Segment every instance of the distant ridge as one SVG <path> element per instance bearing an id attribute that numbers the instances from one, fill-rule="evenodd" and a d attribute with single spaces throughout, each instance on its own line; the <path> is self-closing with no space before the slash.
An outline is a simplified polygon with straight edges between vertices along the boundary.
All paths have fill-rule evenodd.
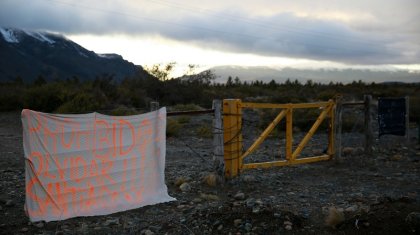
<path id="1" fill-rule="evenodd" d="M 86 49 L 61 35 L 47 32 L 33 31 L 11 28 L 0 28 L 0 81 L 8 81 L 14 79 L 19 76 L 26 82 L 31 82 L 40 75 L 47 80 L 72 78 L 77 77 L 81 80 L 88 80 L 93 79 L 99 76 L 113 76 L 116 81 L 135 74 L 143 76 L 148 76 L 141 66 L 137 66 L 132 63 L 125 60 L 120 55 L 114 54 L 97 54 Z"/>
<path id="2" fill-rule="evenodd" d="M 396 82 L 401 83 L 416 83 L 420 82 L 420 73 L 411 72 L 406 70 L 379 70 L 357 69 L 337 69 L 333 68 L 313 69 L 302 69 L 286 67 L 281 69 L 277 69 L 263 66 L 248 67 L 238 66 L 217 66 L 210 69 L 216 74 L 218 78 L 215 82 L 225 83 L 230 75 L 232 78 L 239 77 L 241 81 L 253 81 L 257 80 L 267 82 L 274 80 L 279 83 L 283 83 L 288 79 L 293 81 L 297 79 L 297 80 L 304 84 L 307 80 L 311 80 L 315 82 L 325 83 L 334 82 L 350 83 L 353 81 L 357 81 L 381 83 L 387 82 L 388 83 Z"/>

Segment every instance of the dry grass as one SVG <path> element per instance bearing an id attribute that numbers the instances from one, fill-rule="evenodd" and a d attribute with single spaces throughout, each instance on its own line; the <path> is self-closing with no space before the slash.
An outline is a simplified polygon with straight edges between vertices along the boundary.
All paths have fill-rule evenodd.
<path id="1" fill-rule="evenodd" d="M 220 183 L 221 183 L 221 177 L 215 173 L 210 173 L 206 175 L 202 178 L 202 182 L 208 185 L 209 186 L 213 187 Z"/>
<path id="2" fill-rule="evenodd" d="M 335 207 L 330 207 L 328 213 L 328 214 L 325 220 L 325 224 L 335 229 L 336 227 L 345 221 L 345 217 L 343 211 L 340 210 Z"/>
<path id="3" fill-rule="evenodd" d="M 176 178 L 174 182 L 175 187 L 176 186 L 179 186 L 183 184 L 184 183 L 188 182 L 190 179 L 186 177 L 182 176 L 180 176 Z"/>

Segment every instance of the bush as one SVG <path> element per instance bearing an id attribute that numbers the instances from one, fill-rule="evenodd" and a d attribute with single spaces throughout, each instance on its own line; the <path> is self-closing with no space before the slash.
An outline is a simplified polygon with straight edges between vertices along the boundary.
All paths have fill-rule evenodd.
<path id="1" fill-rule="evenodd" d="M 196 132 L 199 137 L 206 138 L 211 138 L 213 135 L 211 128 L 208 126 L 199 126 L 201 127 L 197 128 Z"/>
<path id="2" fill-rule="evenodd" d="M 364 119 L 363 121 L 364 114 L 360 113 L 351 113 L 345 112 L 347 113 L 343 113 L 342 118 L 342 131 L 345 132 L 355 132 L 359 131 L 359 132 L 363 130 L 363 125 Z"/>
<path id="3" fill-rule="evenodd" d="M 166 134 L 168 137 L 177 136 L 178 136 L 180 131 L 183 126 L 184 125 L 180 124 L 177 120 L 170 118 L 168 118 L 167 121 Z"/>
<path id="4" fill-rule="evenodd" d="M 177 104 L 177 105 L 170 107 L 171 111 L 195 111 L 202 110 L 203 108 L 197 105 L 193 104 Z"/>
<path id="5" fill-rule="evenodd" d="M 321 91 L 317 96 L 317 100 L 322 101 L 327 101 L 334 98 L 338 93 L 336 91 L 332 90 L 324 90 L 326 91 Z"/>
<path id="6" fill-rule="evenodd" d="M 113 109 L 110 113 L 110 115 L 117 116 L 124 116 L 135 115 L 139 113 L 134 109 L 123 106 L 118 106 L 117 108 Z"/>
<path id="7" fill-rule="evenodd" d="M 190 122 L 191 118 L 190 116 L 181 116 L 177 118 L 177 121 L 181 124 L 186 124 Z"/>
<path id="8" fill-rule="evenodd" d="M 56 110 L 63 102 L 61 93 L 62 91 L 57 84 L 53 83 L 49 83 L 51 84 L 46 84 L 41 86 L 37 86 L 29 88 L 24 95 L 24 107 L 38 111 L 47 112 L 52 112 Z"/>
<path id="9" fill-rule="evenodd" d="M 9 86 L 4 86 L 6 87 L 0 87 L 0 111 L 10 111 L 22 109 L 23 105 L 23 101 L 22 94 L 25 91 L 21 88 Z"/>
<path id="10" fill-rule="evenodd" d="M 97 97 L 92 93 L 88 92 L 82 92 L 78 94 L 74 97 L 74 98 L 60 106 L 56 111 L 59 113 L 87 113 L 96 111 L 100 109 L 101 109 L 103 102 Z"/>
<path id="11" fill-rule="evenodd" d="M 409 105 L 410 109 L 409 111 L 410 121 L 420 123 L 420 95 L 416 95 L 418 96 L 410 96 L 409 99 Z"/>

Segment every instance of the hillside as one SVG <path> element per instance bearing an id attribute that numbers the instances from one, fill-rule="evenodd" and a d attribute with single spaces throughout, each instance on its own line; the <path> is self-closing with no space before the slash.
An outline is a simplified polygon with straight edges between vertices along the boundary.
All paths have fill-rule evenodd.
<path id="1" fill-rule="evenodd" d="M 112 54 L 97 54 L 86 49 L 61 35 L 45 32 L 31 31 L 9 28 L 0 28 L 0 81 L 5 81 L 12 80 L 19 76 L 26 82 L 31 82 L 40 75 L 47 80 L 62 79 L 71 78 L 75 76 L 82 80 L 88 80 L 93 79 L 98 76 L 109 75 L 113 75 L 116 80 L 120 80 L 125 77 L 134 75 L 137 72 L 146 76 L 146 73 L 143 68 L 125 60 L 120 55 Z"/>

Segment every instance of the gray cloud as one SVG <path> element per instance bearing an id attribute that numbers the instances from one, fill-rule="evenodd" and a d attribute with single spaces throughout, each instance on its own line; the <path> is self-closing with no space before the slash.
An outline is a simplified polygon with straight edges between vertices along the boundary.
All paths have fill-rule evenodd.
<path id="1" fill-rule="evenodd" d="M 262 55 L 327 60 L 355 64 L 408 64 L 420 62 L 420 47 L 418 41 L 420 37 L 419 20 L 413 12 L 404 19 L 402 9 L 396 10 L 399 26 L 390 23 L 388 28 L 384 23 L 356 22 L 352 23 L 307 17 L 299 17 L 292 13 L 282 13 L 266 16 L 250 16 L 246 12 L 227 10 L 218 12 L 212 11 L 195 11 L 192 7 L 188 9 L 175 5 L 148 10 L 150 6 L 144 3 L 134 7 L 128 3 L 116 5 L 108 1 L 80 1 L 76 3 L 72 3 L 66 0 L 24 1 L 16 0 L 5 0 L 0 3 L 0 26 L 47 30 L 67 34 L 107 34 L 118 33 L 140 35 L 158 34 L 171 39 L 193 43 L 202 47 L 242 53 L 252 53 Z"/>

